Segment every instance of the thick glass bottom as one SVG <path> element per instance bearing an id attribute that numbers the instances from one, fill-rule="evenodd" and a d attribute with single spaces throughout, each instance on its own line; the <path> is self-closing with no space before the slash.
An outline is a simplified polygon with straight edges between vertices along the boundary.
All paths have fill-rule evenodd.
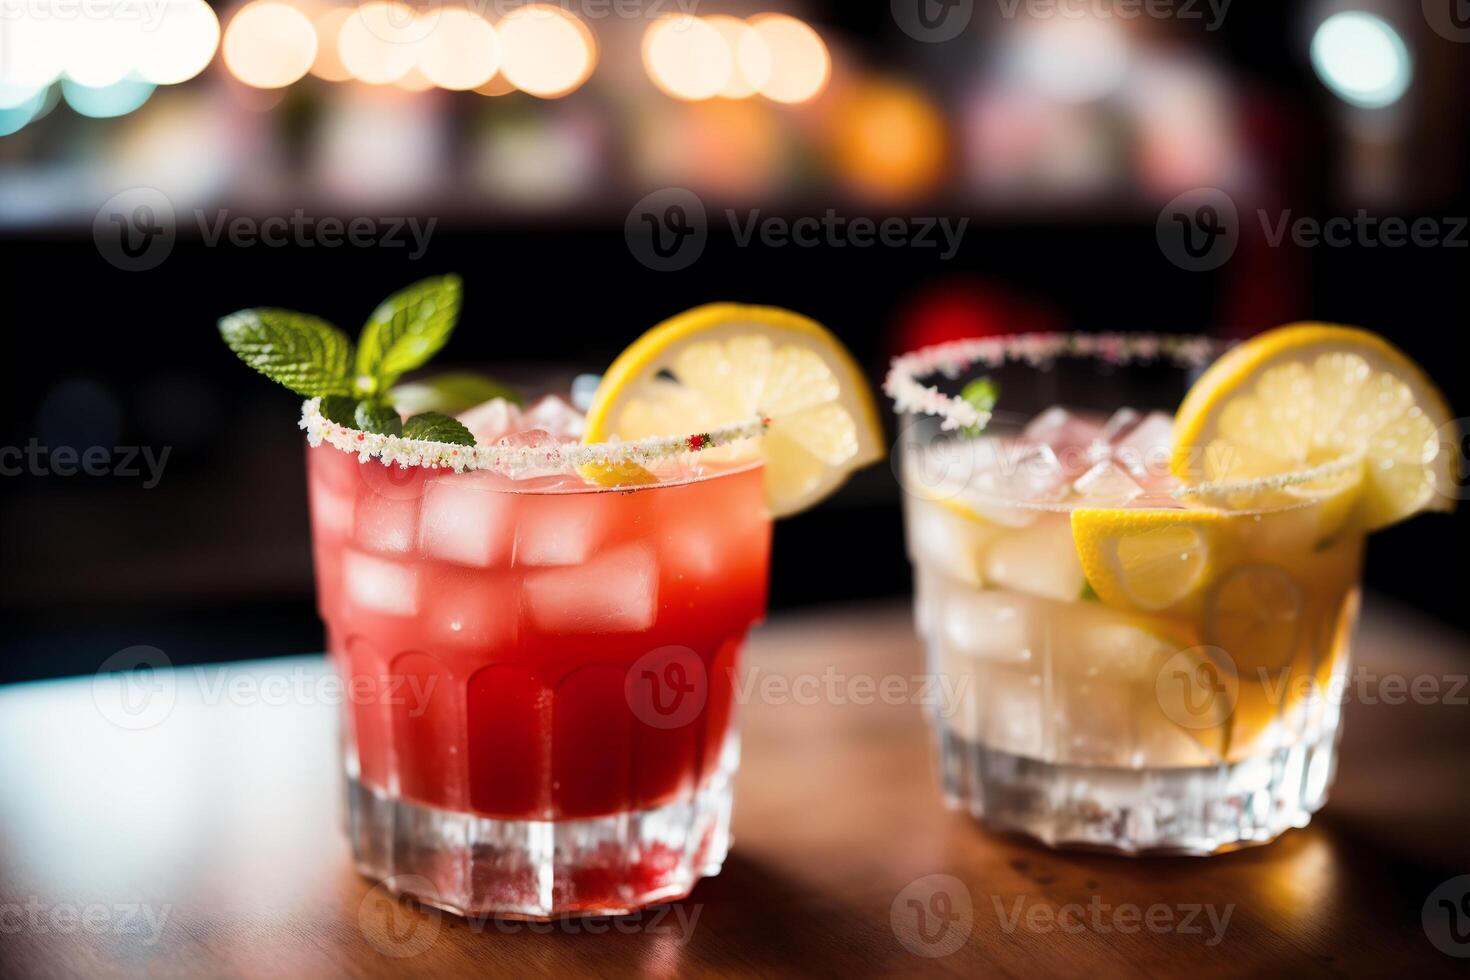
<path id="1" fill-rule="evenodd" d="M 728 851 L 732 777 L 738 753 L 731 738 L 718 771 L 693 797 L 652 809 L 567 821 L 503 820 L 430 807 L 396 798 L 359 780 L 349 769 L 347 780 L 347 829 L 358 871 L 397 893 L 463 916 L 542 920 L 565 916 L 621 914 L 688 895 L 700 877 L 717 875 Z"/>
<path id="2" fill-rule="evenodd" d="M 1028 835 L 1052 847 L 1097 850 L 1132 855 L 1166 854 L 1207 855 L 1271 841 L 1289 829 L 1305 827 L 1324 802 L 1336 767 L 1336 727 L 1317 738 L 1239 762 L 1202 767 L 1137 769 L 1059 765 L 990 749 L 939 728 L 942 779 L 947 802 L 954 808 L 967 810 L 991 829 Z"/>

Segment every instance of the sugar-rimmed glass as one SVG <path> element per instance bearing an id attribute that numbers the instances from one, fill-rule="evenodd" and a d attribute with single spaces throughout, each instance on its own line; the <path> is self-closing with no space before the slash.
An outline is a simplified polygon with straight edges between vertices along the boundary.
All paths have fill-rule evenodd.
<path id="1" fill-rule="evenodd" d="M 1333 506 L 1332 473 L 1307 474 L 1283 487 L 1228 487 L 1206 496 L 1170 479 L 1167 417 L 1220 347 L 1204 338 L 1045 335 L 961 342 L 900 357 L 886 387 L 899 408 L 900 450 L 894 461 L 903 484 L 908 551 L 915 568 L 915 614 L 932 669 L 955 695 L 931 712 L 946 798 L 995 828 L 1029 834 L 1049 844 L 1139 853 L 1213 853 L 1271 840 L 1290 827 L 1302 827 L 1323 804 L 1334 772 L 1342 689 L 1356 609 L 1364 533 Z M 1153 568 L 1148 590 L 1129 596 L 1126 574 L 1098 589 L 1083 572 L 1079 550 L 1092 528 L 1118 526 L 1122 566 Z M 949 397 L 981 374 L 994 380 L 1002 394 L 988 420 Z"/>
<path id="2" fill-rule="evenodd" d="M 570 914 L 615 914 L 686 895 L 700 877 L 718 873 L 728 847 L 732 779 L 739 757 L 731 683 L 745 637 L 765 609 L 770 526 L 759 463 L 693 465 L 656 440 L 644 449 L 663 458 L 657 484 L 602 488 L 570 476 L 583 447 L 554 447 L 548 455 L 480 447 L 465 472 L 460 447 L 411 443 L 355 432 L 324 420 L 309 401 L 302 420 L 314 442 L 307 454 L 319 610 L 347 693 L 342 723 L 349 834 L 357 868 L 393 889 L 457 913 L 539 919 Z M 610 447 L 615 464 L 639 446 Z M 511 467 L 525 468 L 528 479 L 512 479 Z"/>

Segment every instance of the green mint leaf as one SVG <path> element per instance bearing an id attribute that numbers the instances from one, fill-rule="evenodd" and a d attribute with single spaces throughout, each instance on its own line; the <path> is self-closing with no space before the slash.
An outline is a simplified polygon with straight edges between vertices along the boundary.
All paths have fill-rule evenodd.
<path id="1" fill-rule="evenodd" d="M 414 416 L 405 421 L 402 426 L 402 434 L 408 438 L 472 446 L 476 444 L 473 435 L 463 424 L 451 417 L 435 412 L 426 412 Z"/>
<path id="2" fill-rule="evenodd" d="M 397 411 L 388 406 L 367 400 L 357 402 L 354 415 L 356 427 L 363 431 L 382 434 L 401 435 L 403 431 L 402 421 Z"/>
<path id="3" fill-rule="evenodd" d="M 449 414 L 456 414 L 496 398 L 501 398 L 520 406 L 524 406 L 524 398 L 515 388 L 486 376 L 472 372 L 449 372 L 422 381 L 402 383 L 388 391 L 388 401 L 401 411 L 412 413 L 434 411 Z"/>
<path id="4" fill-rule="evenodd" d="M 986 375 L 968 382 L 960 393 L 960 398 L 982 413 L 992 412 L 999 398 L 1000 390 L 999 385 Z M 969 437 L 977 437 L 985 428 L 984 424 L 966 427 L 963 433 Z"/>
<path id="5" fill-rule="evenodd" d="M 356 361 L 357 386 L 360 394 L 376 394 L 386 389 L 403 373 L 422 366 L 446 343 L 457 321 L 461 302 L 461 279 L 455 275 L 446 275 L 420 281 L 390 296 L 374 310 L 361 332 Z"/>
<path id="6" fill-rule="evenodd" d="M 320 403 L 319 410 L 322 416 L 331 421 L 345 426 L 356 427 L 355 412 L 357 403 L 355 399 L 350 396 L 342 395 L 330 395 L 322 398 Z"/>
<path id="7" fill-rule="evenodd" d="M 341 330 L 316 317 L 279 309 L 259 308 L 239 311 L 219 319 L 218 327 L 224 341 L 246 364 L 275 381 L 306 397 L 346 394 L 351 391 L 352 343 Z"/>

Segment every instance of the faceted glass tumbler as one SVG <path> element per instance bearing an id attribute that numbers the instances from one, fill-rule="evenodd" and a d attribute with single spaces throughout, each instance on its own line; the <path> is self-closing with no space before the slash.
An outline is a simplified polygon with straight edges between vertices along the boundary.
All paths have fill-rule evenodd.
<path id="1" fill-rule="evenodd" d="M 1120 364 L 1098 356 L 1059 356 L 981 365 L 940 382 L 954 392 L 972 375 L 988 375 L 1001 392 L 996 415 L 982 434 L 944 429 L 933 415 L 901 415 L 899 456 L 908 552 L 915 571 L 914 610 L 930 668 L 955 694 L 929 711 L 945 799 L 995 829 L 1028 835 L 1051 845 L 1128 853 L 1209 854 L 1271 840 L 1289 828 L 1304 826 L 1325 801 L 1336 763 L 1341 698 L 1356 612 L 1364 533 L 1310 493 L 1210 518 L 1159 483 L 1134 487 L 1110 463 L 1109 429 L 1168 438 L 1167 413 L 1173 411 L 1199 370 L 1160 359 Z M 1078 522 L 1126 527 L 1109 558 L 1122 570 L 1101 590 L 1082 572 Z M 1059 432 L 1084 417 L 1105 436 L 1077 466 L 1062 459 L 1065 439 L 1038 448 L 1028 433 Z M 1140 567 L 1153 590 L 1114 601 Z"/>
<path id="2" fill-rule="evenodd" d="M 731 780 L 739 759 L 731 680 L 747 631 L 765 614 L 770 528 L 759 465 L 631 489 L 547 489 L 485 473 L 391 468 L 323 444 L 307 451 L 319 609 L 347 694 L 342 727 L 349 837 L 361 872 L 419 900 L 457 913 L 541 919 L 570 914 L 615 914 L 686 895 L 701 876 L 717 874 L 729 844 Z"/>

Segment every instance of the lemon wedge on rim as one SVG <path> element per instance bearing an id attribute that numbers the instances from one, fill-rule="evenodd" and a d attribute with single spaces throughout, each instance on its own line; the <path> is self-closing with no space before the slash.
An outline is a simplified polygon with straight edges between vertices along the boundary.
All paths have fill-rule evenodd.
<path id="1" fill-rule="evenodd" d="M 1171 472 L 1188 481 L 1262 486 L 1263 491 L 1280 490 L 1307 500 L 1323 494 L 1341 499 L 1346 486 L 1356 491 L 1346 501 L 1357 505 L 1364 528 L 1373 531 L 1424 510 L 1451 510 L 1458 471 L 1457 455 L 1440 450 L 1440 432 L 1453 418 L 1442 395 L 1419 366 L 1381 336 L 1358 328 L 1306 322 L 1274 329 L 1241 344 L 1211 365 L 1191 388 L 1176 414 Z M 1325 474 L 1316 480 L 1284 481 L 1280 478 L 1317 470 Z"/>
<path id="2" fill-rule="evenodd" d="M 803 315 L 773 307 L 718 303 L 692 309 L 655 326 L 622 352 L 605 373 L 587 411 L 585 443 L 695 433 L 754 418 L 770 419 L 766 435 L 742 450 L 764 459 L 767 499 L 774 517 L 805 510 L 836 490 L 852 472 L 883 456 L 882 431 L 869 386 L 847 349 L 824 327 Z M 731 448 L 708 451 L 731 459 Z"/>

